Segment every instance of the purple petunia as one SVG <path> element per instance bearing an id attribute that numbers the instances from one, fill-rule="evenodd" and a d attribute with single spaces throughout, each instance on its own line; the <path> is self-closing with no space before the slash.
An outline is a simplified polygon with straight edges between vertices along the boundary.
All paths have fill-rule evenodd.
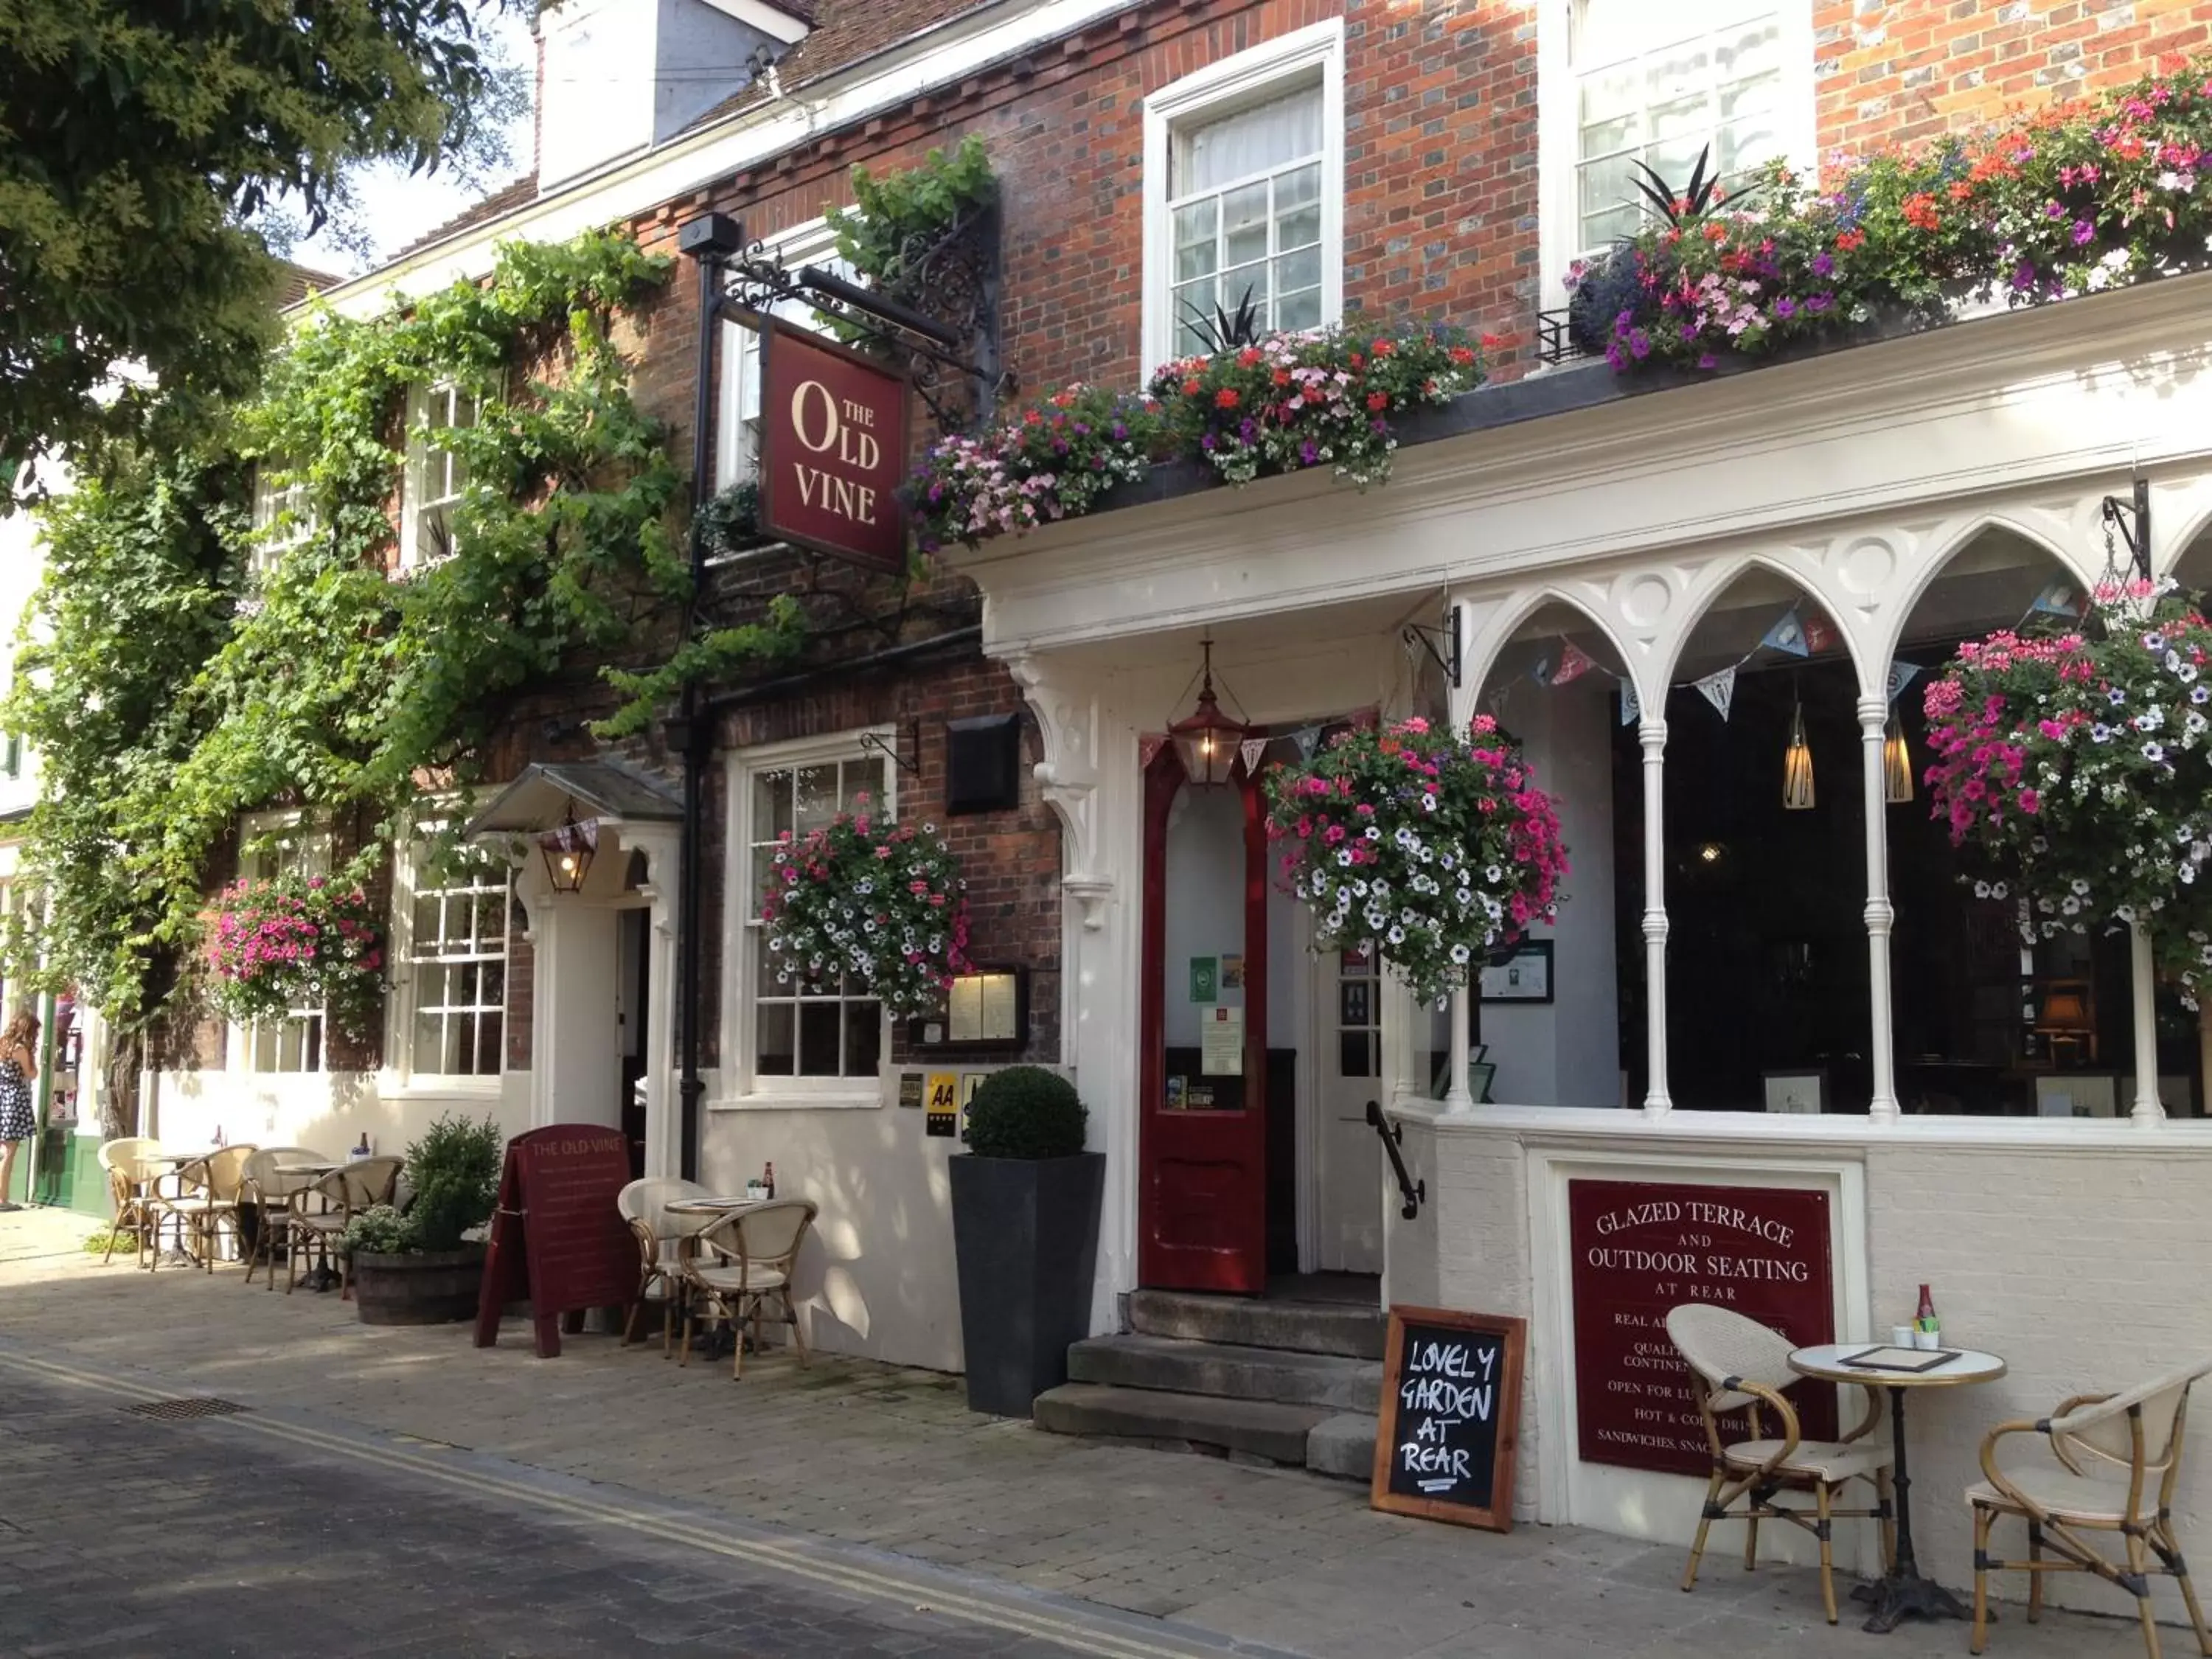
<path id="1" fill-rule="evenodd" d="M 2072 229 L 2072 240 L 2076 246 L 2084 246 L 2094 239 L 2095 228 L 2092 222 L 2085 219 L 2075 222 Z"/>
<path id="2" fill-rule="evenodd" d="M 1823 252 L 1815 256 L 1811 264 L 1811 268 L 1816 275 L 1826 277 L 1832 273 L 1834 267 L 1833 259 L 1829 253 Z"/>
<path id="3" fill-rule="evenodd" d="M 1777 319 L 1785 321 L 1794 318 L 1798 309 L 1797 302 L 1787 296 L 1783 296 L 1777 300 L 1774 306 L 1774 314 Z"/>

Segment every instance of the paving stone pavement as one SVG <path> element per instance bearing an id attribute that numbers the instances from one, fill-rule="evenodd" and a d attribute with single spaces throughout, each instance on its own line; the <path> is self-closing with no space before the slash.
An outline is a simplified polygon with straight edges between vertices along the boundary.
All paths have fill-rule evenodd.
<path id="1" fill-rule="evenodd" d="M 1743 1574 L 1719 1545 L 1694 1595 L 1677 1589 L 1684 1551 L 1572 1528 L 1524 1526 L 1503 1537 L 1375 1513 L 1358 1486 L 1200 1457 L 1057 1437 L 966 1411 L 957 1378 L 829 1357 L 805 1369 L 780 1353 L 750 1362 L 742 1384 L 721 1364 L 677 1363 L 598 1335 L 572 1338 L 559 1359 L 532 1358 L 525 1327 L 509 1321 L 495 1348 L 472 1348 L 465 1328 L 370 1328 L 333 1297 L 243 1287 L 235 1266 L 211 1274 L 102 1267 L 75 1248 L 88 1228 L 82 1218 L 30 1212 L 0 1217 L 0 1424 L 13 1376 L 9 1355 L 238 1401 L 267 1412 L 465 1449 L 618 1495 L 647 1495 L 790 1535 L 830 1540 L 1103 1611 L 1119 1610 L 1314 1659 L 1395 1659 L 1478 1653 L 1485 1659 L 1585 1659 L 1726 1654 L 1735 1659 L 1877 1652 L 1903 1659 L 1965 1652 L 1964 1626 L 1912 1625 L 1885 1639 L 1823 1623 L 1814 1576 L 1780 1566 Z M 2010 1608 L 1991 1639 L 1997 1659 L 2098 1659 L 2142 1651 L 2133 1622 L 2055 1614 L 2030 1628 Z M 1966 1524 L 1953 1493 L 1919 1493 L 1921 1526 Z"/>

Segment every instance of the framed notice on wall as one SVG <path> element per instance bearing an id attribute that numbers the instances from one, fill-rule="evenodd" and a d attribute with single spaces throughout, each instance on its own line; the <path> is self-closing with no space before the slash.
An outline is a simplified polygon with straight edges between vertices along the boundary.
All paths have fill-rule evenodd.
<path id="1" fill-rule="evenodd" d="M 1389 1310 L 1383 1386 L 1370 1486 L 1370 1504 L 1376 1509 L 1504 1532 L 1511 1527 L 1515 1456 L 1525 1325 L 1518 1317 L 1395 1305 Z"/>
<path id="2" fill-rule="evenodd" d="M 1688 1371 L 1666 1331 L 1666 1316 L 1674 1306 L 1694 1302 L 1723 1307 L 1776 1329 L 1797 1347 L 1836 1340 L 1829 1194 L 1818 1188 L 1576 1180 L 1567 1183 L 1578 1455 L 1584 1462 L 1701 1477 L 1711 1472 L 1711 1454 L 1690 1389 Z M 1835 1392 L 1827 1385 L 1801 1383 L 1792 1392 L 1805 1439 L 1834 1439 L 1838 1431 Z"/>

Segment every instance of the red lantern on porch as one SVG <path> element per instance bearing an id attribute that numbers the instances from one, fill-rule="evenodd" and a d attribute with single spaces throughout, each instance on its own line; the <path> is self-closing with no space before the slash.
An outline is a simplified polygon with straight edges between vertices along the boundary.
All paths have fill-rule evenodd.
<path id="1" fill-rule="evenodd" d="M 1213 787 L 1227 782 L 1249 728 L 1224 713 L 1218 702 L 1211 672 L 1211 635 L 1201 641 L 1204 658 L 1201 687 L 1194 712 L 1168 727 L 1168 735 L 1176 744 L 1189 782 L 1199 787 Z"/>

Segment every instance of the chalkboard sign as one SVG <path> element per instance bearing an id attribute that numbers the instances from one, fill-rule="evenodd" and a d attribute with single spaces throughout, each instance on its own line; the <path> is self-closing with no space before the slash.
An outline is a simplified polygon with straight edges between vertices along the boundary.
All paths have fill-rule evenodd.
<path id="1" fill-rule="evenodd" d="M 508 1144 L 483 1273 L 475 1338 L 477 1347 L 495 1344 L 502 1305 L 526 1297 L 531 1303 L 535 1352 L 543 1358 L 559 1355 L 561 1330 L 580 1331 L 585 1309 L 625 1306 L 635 1298 L 640 1274 L 638 1248 L 617 1208 L 617 1196 L 630 1178 L 628 1143 L 619 1131 L 592 1124 L 555 1125 L 514 1137 Z"/>
<path id="2" fill-rule="evenodd" d="M 1389 1311 L 1385 1373 L 1370 1494 L 1373 1508 L 1504 1532 L 1511 1528 L 1514 1462 L 1526 1324 L 1519 1318 L 1431 1309 L 1393 1307 Z"/>

